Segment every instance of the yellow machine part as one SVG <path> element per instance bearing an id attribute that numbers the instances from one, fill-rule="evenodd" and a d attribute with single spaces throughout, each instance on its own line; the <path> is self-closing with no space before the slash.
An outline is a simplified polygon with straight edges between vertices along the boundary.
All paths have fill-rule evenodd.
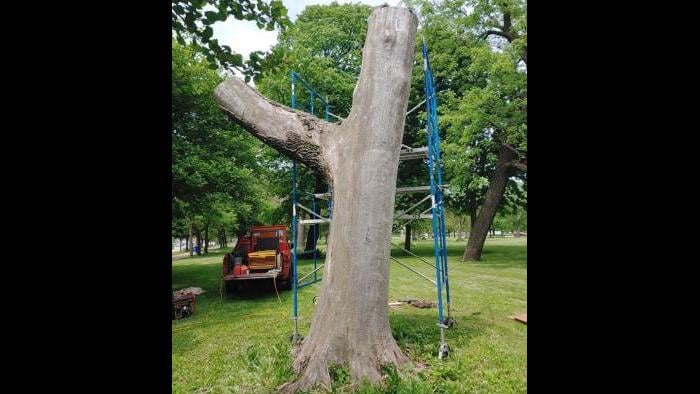
<path id="1" fill-rule="evenodd" d="M 276 256 L 276 250 L 265 250 L 261 251 L 251 252 L 248 254 L 249 258 L 267 258 Z"/>
<path id="2" fill-rule="evenodd" d="M 249 253 L 248 256 L 250 267 L 252 269 L 271 269 L 276 267 L 276 250 L 263 250 Z"/>

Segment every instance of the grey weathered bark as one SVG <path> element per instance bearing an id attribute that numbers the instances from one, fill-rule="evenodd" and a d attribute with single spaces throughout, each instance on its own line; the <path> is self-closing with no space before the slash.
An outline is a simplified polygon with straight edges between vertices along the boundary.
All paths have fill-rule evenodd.
<path id="1" fill-rule="evenodd" d="M 368 31 L 363 53 L 361 73 L 353 95 L 352 111 L 341 125 L 333 125 L 266 99 L 236 78 L 228 79 L 216 88 L 215 97 L 220 106 L 248 131 L 266 143 L 326 176 L 326 180 L 333 188 L 333 220 L 329 234 L 322 287 L 308 336 L 295 351 L 293 367 L 299 375 L 298 380 L 283 387 L 285 392 L 307 389 L 318 384 L 329 387 L 331 383 L 328 366 L 343 365 L 349 368 L 351 381 L 355 383 L 365 379 L 375 383 L 381 381 L 380 366 L 388 364 L 400 366 L 409 362 L 391 335 L 387 307 L 390 242 L 399 154 L 410 87 L 417 21 L 412 11 L 402 8 L 381 6 L 374 9 L 368 21 Z"/>

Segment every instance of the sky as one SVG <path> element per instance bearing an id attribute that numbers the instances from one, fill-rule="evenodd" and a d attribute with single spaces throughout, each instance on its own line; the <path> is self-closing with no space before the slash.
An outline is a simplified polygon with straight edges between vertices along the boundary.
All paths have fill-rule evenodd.
<path id="1" fill-rule="evenodd" d="M 219 44 L 230 46 L 233 51 L 242 55 L 246 60 L 252 51 L 268 51 L 277 41 L 277 31 L 267 31 L 263 29 L 259 29 L 254 22 L 230 18 L 223 22 L 218 22 L 213 25 L 213 37 L 218 39 Z M 298 14 L 308 5 L 316 5 L 329 4 L 335 0 L 282 0 L 288 11 L 288 16 L 290 20 L 295 21 Z M 377 6 L 386 3 L 392 6 L 396 6 L 401 0 L 358 0 L 354 1 L 340 0 L 336 0 L 339 4 L 350 3 L 359 3 Z"/>

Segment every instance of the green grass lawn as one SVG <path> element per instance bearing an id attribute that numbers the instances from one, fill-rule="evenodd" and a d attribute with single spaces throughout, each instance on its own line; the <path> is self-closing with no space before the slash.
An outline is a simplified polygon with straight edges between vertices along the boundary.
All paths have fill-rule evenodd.
<path id="1" fill-rule="evenodd" d="M 363 387 L 356 391 L 371 393 L 521 393 L 526 391 L 526 325 L 507 318 L 511 315 L 526 311 L 526 238 L 496 238 L 487 240 L 482 262 L 474 263 L 460 262 L 465 242 L 449 240 L 448 245 L 449 275 L 454 317 L 458 324 L 445 334 L 452 351 L 448 359 L 438 360 L 439 333 L 436 309 L 419 309 L 407 304 L 390 310 L 390 320 L 393 334 L 402 348 L 412 359 L 426 366 L 420 372 L 399 376 L 387 370 L 387 385 L 383 389 Z M 207 257 L 197 256 L 173 262 L 172 275 L 173 290 L 190 286 L 203 287 L 207 292 L 198 298 L 198 309 L 196 315 L 172 323 L 172 392 L 177 393 L 266 393 L 292 378 L 289 337 L 292 332 L 292 291 L 280 291 L 281 304 L 273 291 L 268 294 L 247 296 L 243 299 L 220 299 L 221 259 L 227 250 L 212 250 Z M 436 291 L 434 285 L 392 261 L 388 302 L 404 298 L 436 300 Z M 299 290 L 299 325 L 302 336 L 308 333 L 313 307 L 312 298 L 320 292 L 321 281 Z M 416 259 L 403 256 L 401 251 L 393 250 L 391 255 L 433 279 L 435 270 Z M 430 261 L 434 259 L 432 241 L 414 242 L 412 251 Z M 351 392 L 342 372 L 333 387 L 334 392 Z M 299 277 L 312 270 L 313 264 L 309 259 L 299 261 Z M 403 241 L 395 238 L 394 243 L 399 244 Z"/>

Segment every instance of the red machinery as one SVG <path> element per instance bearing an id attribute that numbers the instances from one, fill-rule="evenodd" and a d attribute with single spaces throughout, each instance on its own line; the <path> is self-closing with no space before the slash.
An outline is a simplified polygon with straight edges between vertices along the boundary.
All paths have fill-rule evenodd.
<path id="1" fill-rule="evenodd" d="M 195 312 L 196 306 L 196 295 L 191 293 L 184 294 L 172 295 L 172 320 L 180 319 L 182 318 L 191 316 Z"/>
<path id="2" fill-rule="evenodd" d="M 237 282 L 264 279 L 274 279 L 278 288 L 291 289 L 291 252 L 286 235 L 286 225 L 274 225 L 272 226 L 252 226 L 249 235 L 241 236 L 232 252 L 225 255 L 223 261 L 223 275 L 227 294 L 235 292 Z"/>

